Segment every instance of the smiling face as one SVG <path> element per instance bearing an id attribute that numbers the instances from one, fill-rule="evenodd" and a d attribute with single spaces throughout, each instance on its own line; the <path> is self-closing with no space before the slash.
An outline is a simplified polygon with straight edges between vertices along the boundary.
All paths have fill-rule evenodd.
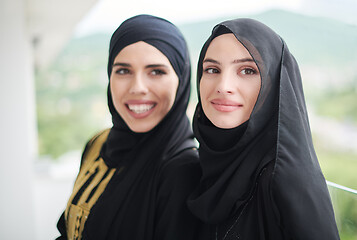
<path id="1" fill-rule="evenodd" d="M 249 119 L 257 99 L 260 90 L 261 80 L 259 70 L 251 56 L 247 50 L 236 38 L 232 33 L 228 33 L 219 36 L 213 39 L 208 48 L 205 56 L 203 60 L 203 71 L 200 83 L 200 98 L 203 110 L 208 119 L 217 127 L 227 129 L 237 127 Z"/>
<path id="2" fill-rule="evenodd" d="M 170 110 L 174 102 L 179 82 L 179 79 L 166 56 L 153 46 L 141 41 L 127 46 L 121 50 L 114 60 L 110 80 L 110 87 L 113 103 L 116 110 L 126 123 L 131 130 L 135 132 L 147 132 L 154 128 L 166 115 Z"/>

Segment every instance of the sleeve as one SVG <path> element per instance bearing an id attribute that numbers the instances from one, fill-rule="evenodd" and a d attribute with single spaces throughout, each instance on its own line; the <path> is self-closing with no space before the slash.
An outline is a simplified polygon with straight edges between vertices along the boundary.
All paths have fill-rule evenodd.
<path id="1" fill-rule="evenodd" d="M 65 223 L 64 212 L 63 212 L 57 224 L 57 228 L 60 234 L 60 236 L 55 239 L 57 240 L 66 240 L 67 238 L 66 228 Z"/>
<path id="2" fill-rule="evenodd" d="M 334 213 L 330 197 L 324 177 L 319 169 L 304 169 L 297 167 L 293 170 L 284 168 L 285 171 L 279 171 L 279 165 L 274 176 L 272 186 L 272 199 L 276 209 L 279 223 L 284 233 L 289 239 L 298 240 L 314 240 L 318 239 L 331 240 L 339 240 L 339 236 L 335 220 Z"/>
<path id="3" fill-rule="evenodd" d="M 160 183 L 158 191 L 157 213 L 156 217 L 155 234 L 154 239 L 161 240 L 167 239 L 174 240 L 184 240 L 197 239 L 197 230 L 200 222 L 189 210 L 186 202 L 189 195 L 197 185 L 201 175 L 201 171 L 199 166 L 197 154 L 195 150 L 187 150 L 173 159 L 163 168 L 160 179 Z"/>

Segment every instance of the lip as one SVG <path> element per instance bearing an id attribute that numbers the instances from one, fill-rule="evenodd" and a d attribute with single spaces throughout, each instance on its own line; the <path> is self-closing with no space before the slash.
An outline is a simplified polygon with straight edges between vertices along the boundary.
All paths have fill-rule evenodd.
<path id="1" fill-rule="evenodd" d="M 243 104 L 233 101 L 226 99 L 214 99 L 210 101 L 210 102 L 214 108 L 218 111 L 223 112 L 232 112 L 244 106 L 243 105 Z"/>
<path id="2" fill-rule="evenodd" d="M 129 100 L 124 103 L 128 112 L 133 118 L 138 119 L 146 118 L 148 116 L 154 111 L 157 104 L 156 102 L 148 100 Z M 135 110 L 133 109 L 137 109 L 137 113 Z M 145 111 L 146 107 L 148 110 Z M 144 112 L 139 112 L 142 111 Z"/>

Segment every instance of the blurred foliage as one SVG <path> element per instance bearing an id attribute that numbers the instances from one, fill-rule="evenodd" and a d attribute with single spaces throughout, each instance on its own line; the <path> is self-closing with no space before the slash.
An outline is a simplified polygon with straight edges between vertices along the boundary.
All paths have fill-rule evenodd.
<path id="1" fill-rule="evenodd" d="M 329 190 L 334 208 L 335 213 L 336 221 L 339 231 L 341 240 L 357 240 L 357 194 L 342 190 L 335 187 L 329 186 Z"/>
<path id="2" fill-rule="evenodd" d="M 356 173 L 357 171 L 357 154 L 349 152 L 342 152 L 332 151 L 328 149 L 322 149 L 316 146 L 316 150 L 320 165 L 325 176 L 329 181 L 354 189 L 357 189 Z"/>
<path id="3" fill-rule="evenodd" d="M 108 81 L 105 67 L 107 58 L 107 52 L 106 47 L 109 36 L 97 35 L 81 39 L 73 39 L 50 67 L 36 73 L 36 93 L 37 109 L 39 144 L 39 155 L 48 155 L 55 159 L 62 154 L 72 150 L 83 149 L 86 142 L 93 134 L 105 126 L 105 122 L 107 118 L 106 95 L 106 89 Z"/>
<path id="4" fill-rule="evenodd" d="M 331 88 L 320 94 L 320 98 L 316 99 L 315 108 L 317 114 L 327 116 L 336 119 L 340 121 L 352 122 L 357 123 L 357 72 L 356 77 L 352 83 L 343 86 L 337 89 L 335 88 Z"/>
<path id="5" fill-rule="evenodd" d="M 315 147 L 322 171 L 326 179 L 331 182 L 354 189 L 357 189 L 357 178 L 356 174 L 357 166 L 357 154 L 352 152 L 333 151 L 333 150 L 321 147 L 318 143 Z M 330 193 L 335 213 L 336 220 L 340 235 L 341 240 L 357 240 L 357 194 L 349 192 L 329 186 Z"/>

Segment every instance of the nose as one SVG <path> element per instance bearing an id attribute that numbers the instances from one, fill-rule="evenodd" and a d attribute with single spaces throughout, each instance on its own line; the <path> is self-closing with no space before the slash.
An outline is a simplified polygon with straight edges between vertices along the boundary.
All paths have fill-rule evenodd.
<path id="1" fill-rule="evenodd" d="M 148 89 L 146 85 L 145 78 L 140 74 L 136 74 L 132 80 L 131 78 L 131 85 L 129 91 L 130 94 L 146 94 L 148 91 Z"/>
<path id="2" fill-rule="evenodd" d="M 234 76 L 231 76 L 227 73 L 221 73 L 221 75 L 216 87 L 216 89 L 217 93 L 226 94 L 231 94 L 234 92 L 233 85 L 232 81 L 234 80 Z"/>

